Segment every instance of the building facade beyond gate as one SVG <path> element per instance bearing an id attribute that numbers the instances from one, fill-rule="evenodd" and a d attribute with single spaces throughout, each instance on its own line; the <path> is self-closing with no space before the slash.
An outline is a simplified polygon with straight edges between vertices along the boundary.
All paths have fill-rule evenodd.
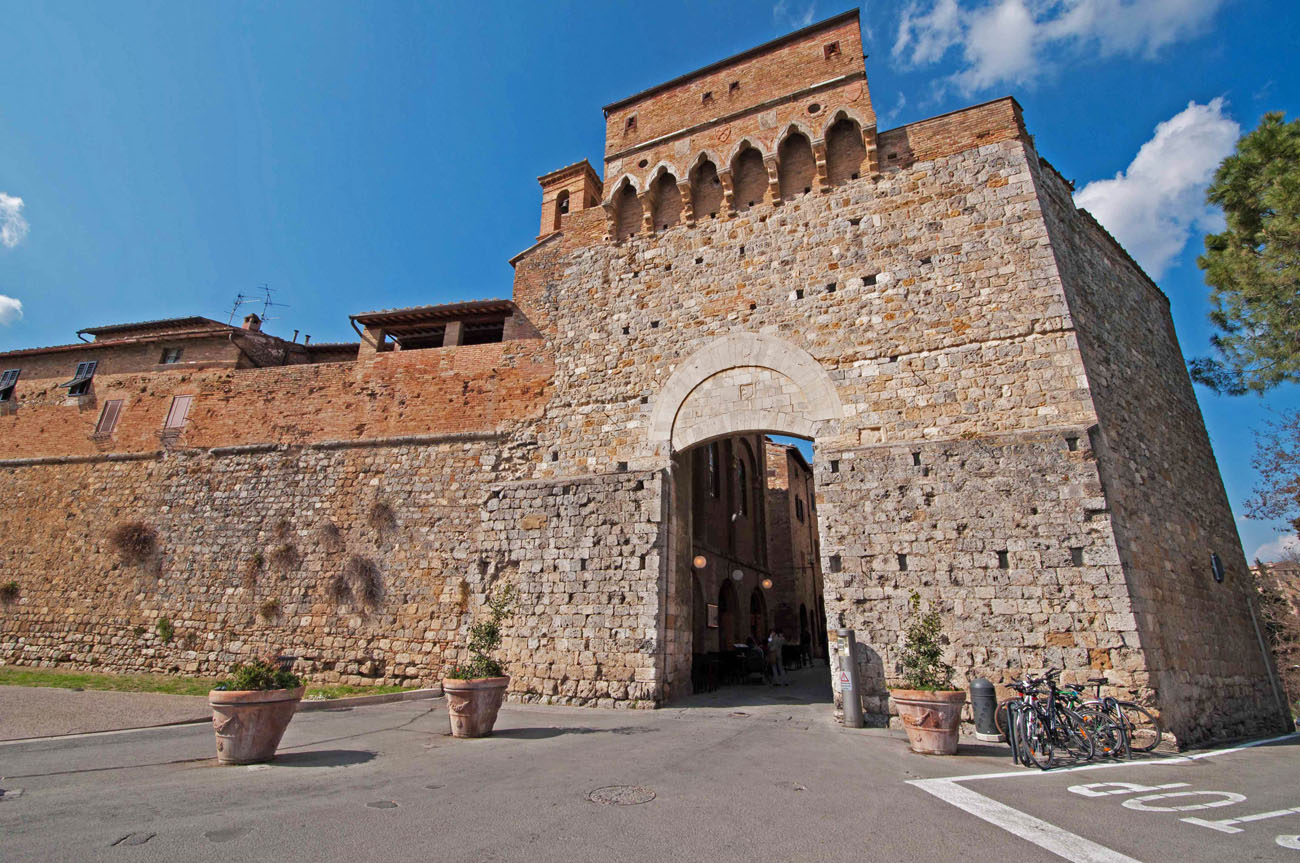
<path id="1" fill-rule="evenodd" d="M 730 565 L 699 553 L 696 517 L 714 442 L 745 443 L 765 465 L 796 463 L 768 434 L 814 441 L 807 505 L 818 521 L 798 553 L 815 557 L 817 593 L 790 597 L 833 648 L 838 628 L 855 629 L 867 713 L 887 714 L 912 592 L 942 614 L 958 685 L 1063 667 L 1067 681 L 1101 676 L 1157 707 L 1181 744 L 1275 730 L 1283 720 L 1276 678 L 1253 620 L 1251 579 L 1163 293 L 1090 215 L 1074 207 L 1071 184 L 1037 154 L 1017 103 L 1008 97 L 888 130 L 876 128 L 856 11 L 832 18 L 607 106 L 604 170 L 580 162 L 542 176 L 541 232 L 515 259 L 512 298 L 353 314 L 358 342 L 320 346 L 266 335 L 254 315 L 238 327 L 194 317 L 92 328 L 87 342 L 0 354 L 0 581 L 0 659 L 8 663 L 213 674 L 267 649 L 291 655 L 318 681 L 432 683 L 455 660 L 486 594 L 509 583 L 520 595 L 504 640 L 513 700 L 648 707 L 688 695 L 702 638 L 697 568 Z"/>

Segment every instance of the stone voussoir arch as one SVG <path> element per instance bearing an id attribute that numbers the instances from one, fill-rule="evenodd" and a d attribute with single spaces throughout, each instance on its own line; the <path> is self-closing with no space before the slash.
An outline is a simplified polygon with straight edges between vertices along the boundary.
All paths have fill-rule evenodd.
<path id="1" fill-rule="evenodd" d="M 744 431 L 768 431 L 812 437 L 827 423 L 835 422 L 843 418 L 843 405 L 829 375 L 819 362 L 801 348 L 775 336 L 747 333 L 734 333 L 714 340 L 695 352 L 676 368 L 656 400 L 649 424 L 649 441 L 654 446 L 668 446 L 670 450 L 682 450 L 713 437 Z M 679 415 L 691 396 L 708 382 L 728 373 L 742 373 L 747 370 L 772 373 L 768 388 L 793 390 L 789 405 L 777 406 L 770 397 L 719 405 L 709 422 L 695 425 L 688 434 L 675 433 Z"/>

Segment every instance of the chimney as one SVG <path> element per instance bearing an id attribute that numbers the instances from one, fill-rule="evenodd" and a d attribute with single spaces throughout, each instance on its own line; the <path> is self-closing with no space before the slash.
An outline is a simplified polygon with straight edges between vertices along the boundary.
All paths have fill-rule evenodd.
<path id="1" fill-rule="evenodd" d="M 243 320 L 242 329 L 253 332 L 260 332 L 262 320 L 255 314 L 250 313 Z"/>

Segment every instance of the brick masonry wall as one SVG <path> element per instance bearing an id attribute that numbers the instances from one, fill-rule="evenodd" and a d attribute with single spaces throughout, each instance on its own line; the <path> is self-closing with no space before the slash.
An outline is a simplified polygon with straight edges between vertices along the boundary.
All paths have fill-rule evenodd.
<path id="1" fill-rule="evenodd" d="M 1102 477 L 1107 487 L 1142 644 L 1150 662 L 1151 696 L 1170 728 L 1187 741 L 1248 735 L 1289 726 L 1270 684 L 1269 659 L 1262 651 L 1252 620 L 1253 589 L 1231 511 L 1173 327 L 1168 301 L 1090 216 L 1075 209 L 1064 181 L 1048 167 L 1036 171 L 1052 240 L 1100 419 Z M 1212 580 L 1210 553 L 1218 553 L 1228 573 L 1223 584 Z"/>
<path id="2" fill-rule="evenodd" d="M 552 364 L 541 341 L 527 341 L 386 353 L 360 363 L 327 363 L 254 369 L 113 374 L 111 365 L 96 375 L 91 396 L 70 400 L 56 378 L 20 382 L 18 410 L 0 417 L 0 459 L 44 456 L 157 451 L 163 444 L 159 435 L 175 395 L 194 396 L 184 433 L 166 446 L 206 448 L 257 443 L 306 443 L 332 440 L 487 430 L 541 414 Z M 104 401 L 122 398 L 124 407 L 114 434 L 107 441 L 92 438 Z"/>

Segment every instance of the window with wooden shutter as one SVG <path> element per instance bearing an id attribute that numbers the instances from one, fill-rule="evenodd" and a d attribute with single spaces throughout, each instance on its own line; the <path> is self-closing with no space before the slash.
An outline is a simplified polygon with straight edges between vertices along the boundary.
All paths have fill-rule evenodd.
<path id="1" fill-rule="evenodd" d="M 68 388 L 70 396 L 79 396 L 87 393 L 98 365 L 97 361 L 86 361 L 78 364 L 73 379 L 58 386 Z"/>
<path id="2" fill-rule="evenodd" d="M 164 429 L 180 429 L 185 425 L 192 400 L 192 395 L 181 395 L 174 397 L 164 425 Z"/>
<path id="3" fill-rule="evenodd" d="M 8 401 L 12 398 L 21 369 L 9 369 L 0 374 L 0 402 Z"/>
<path id="4" fill-rule="evenodd" d="M 112 434 L 120 415 L 123 401 L 119 399 L 106 401 L 101 411 L 94 433 L 96 437 L 106 437 Z"/>

